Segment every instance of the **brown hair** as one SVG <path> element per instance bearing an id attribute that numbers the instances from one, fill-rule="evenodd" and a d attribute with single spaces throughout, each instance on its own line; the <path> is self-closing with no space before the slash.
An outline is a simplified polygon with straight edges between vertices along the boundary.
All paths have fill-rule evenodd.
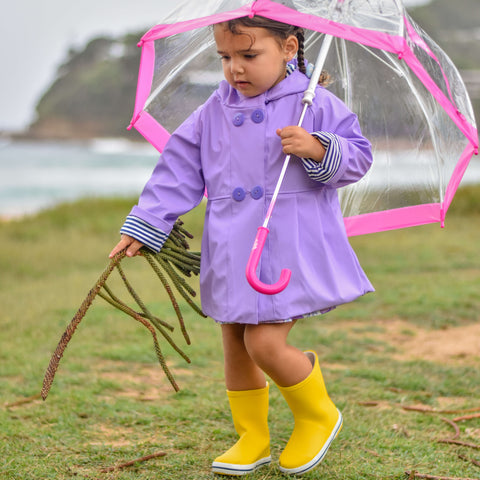
<path id="1" fill-rule="evenodd" d="M 267 30 L 275 37 L 281 41 L 285 40 L 291 35 L 296 36 L 298 41 L 297 62 L 299 71 L 306 75 L 306 70 L 304 54 L 304 46 L 305 40 L 303 28 L 276 21 L 265 17 L 259 16 L 247 17 L 249 16 L 233 19 L 223 23 L 229 31 L 235 35 L 242 34 L 238 30 L 238 26 L 263 28 Z M 319 85 L 327 85 L 330 81 L 330 76 L 323 70 L 319 80 Z"/>

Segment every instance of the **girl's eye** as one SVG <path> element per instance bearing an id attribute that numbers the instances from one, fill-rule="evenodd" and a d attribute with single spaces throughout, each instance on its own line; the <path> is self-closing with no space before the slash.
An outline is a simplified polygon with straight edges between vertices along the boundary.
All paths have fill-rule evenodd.
<path id="1" fill-rule="evenodd" d="M 256 57 L 258 55 L 254 54 L 245 54 L 245 56 L 244 54 L 245 58 L 250 59 L 252 59 Z"/>
<path id="2" fill-rule="evenodd" d="M 222 56 L 219 58 L 223 61 L 229 60 L 230 57 L 228 56 Z"/>

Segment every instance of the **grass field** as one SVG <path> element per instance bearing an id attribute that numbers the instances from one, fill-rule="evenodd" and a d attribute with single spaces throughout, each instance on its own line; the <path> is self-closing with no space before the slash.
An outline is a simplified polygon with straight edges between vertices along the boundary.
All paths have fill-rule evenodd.
<path id="1" fill-rule="evenodd" d="M 108 262 L 107 254 L 118 238 L 118 231 L 132 200 L 83 200 L 20 220 L 0 223 L 0 330 L 0 478 L 20 480 L 55 479 L 208 479 L 212 459 L 235 441 L 223 385 L 223 369 L 219 329 L 211 319 L 202 319 L 182 304 L 192 345 L 186 347 L 178 330 L 173 335 L 192 360 L 190 366 L 163 342 L 162 347 L 182 391 L 174 393 L 155 357 L 150 334 L 142 326 L 97 298 L 68 346 L 46 402 L 38 398 L 45 370 L 63 331 Z M 352 243 L 377 292 L 322 317 L 303 321 L 292 332 L 291 341 L 299 347 L 317 350 L 329 391 L 345 417 L 344 428 L 320 467 L 302 477 L 306 479 L 352 480 L 369 479 L 407 479 L 406 470 L 439 477 L 480 479 L 480 417 L 455 421 L 459 428 L 457 440 L 471 446 L 438 442 L 455 436 L 452 419 L 480 412 L 480 257 L 479 252 L 480 188 L 460 190 L 448 215 L 446 230 L 434 225 L 353 238 Z M 173 311 L 160 284 L 140 258 L 126 260 L 129 277 L 158 316 L 173 322 Z M 292 429 L 291 416 L 276 387 L 271 389 L 270 418 L 273 456 L 276 460 Z M 199 249 L 202 208 L 184 217 L 186 226 L 195 236 L 191 249 Z M 245 478 L 254 480 L 284 478 L 275 463 Z M 158 452 L 166 455 L 106 473 L 103 469 Z"/>

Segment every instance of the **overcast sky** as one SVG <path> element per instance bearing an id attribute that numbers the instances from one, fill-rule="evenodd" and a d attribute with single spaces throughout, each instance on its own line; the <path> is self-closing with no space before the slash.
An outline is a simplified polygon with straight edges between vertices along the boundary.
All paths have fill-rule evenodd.
<path id="1" fill-rule="evenodd" d="M 97 0 L 83 0 L 79 1 L 59 0 L 22 0 L 10 1 L 4 0 L 0 17 L 0 60 L 2 66 L 0 80 L 0 130 L 18 130 L 27 126 L 33 118 L 35 105 L 41 95 L 48 87 L 55 77 L 57 68 L 65 59 L 69 48 L 83 46 L 86 41 L 99 34 L 120 34 L 137 29 L 143 31 L 160 22 L 167 13 L 178 4 L 180 0 Z M 425 3 L 430 0 L 405 0 L 404 4 Z M 191 0 L 196 3 L 202 0 Z"/>

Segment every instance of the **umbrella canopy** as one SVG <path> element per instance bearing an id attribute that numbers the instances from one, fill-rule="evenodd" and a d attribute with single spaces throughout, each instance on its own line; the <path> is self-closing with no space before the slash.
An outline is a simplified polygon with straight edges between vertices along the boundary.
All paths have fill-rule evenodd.
<path id="1" fill-rule="evenodd" d="M 464 84 L 454 64 L 441 49 L 409 16 L 400 0 L 249 0 L 204 0 L 200 2 L 187 1 L 179 5 L 164 22 L 152 28 L 141 40 L 142 54 L 134 115 L 130 127 L 134 127 L 161 152 L 172 131 L 199 105 L 205 101 L 223 78 L 221 63 L 215 47 L 211 25 L 238 17 L 258 15 L 307 29 L 306 58 L 315 59 L 326 34 L 334 37 L 325 65 L 333 81 L 327 88 L 340 98 L 358 115 L 363 134 L 372 142 L 374 155 L 373 166 L 363 180 L 338 190 L 348 235 L 356 235 L 435 222 L 442 222 L 472 155 L 478 153 L 478 136 L 472 107 Z"/>

